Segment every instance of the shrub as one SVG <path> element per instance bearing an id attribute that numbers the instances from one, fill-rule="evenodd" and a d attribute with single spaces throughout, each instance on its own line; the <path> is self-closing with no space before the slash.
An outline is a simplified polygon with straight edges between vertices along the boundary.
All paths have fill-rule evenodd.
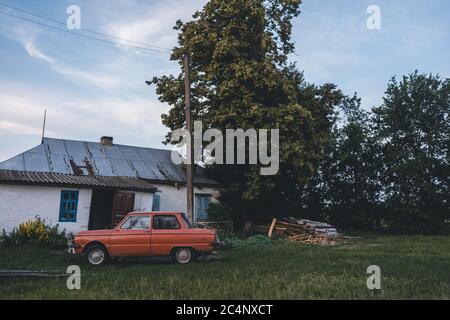
<path id="1" fill-rule="evenodd" d="M 209 219 L 213 221 L 225 221 L 230 220 L 231 214 L 231 208 L 227 207 L 227 206 L 220 202 L 211 202 L 207 210 Z"/>
<path id="2" fill-rule="evenodd" d="M 1 242 L 7 245 L 16 246 L 27 244 L 33 244 L 44 245 L 53 248 L 62 248 L 66 246 L 68 236 L 65 231 L 59 231 L 59 224 L 53 226 L 46 224 L 45 220 L 37 216 L 33 219 L 28 220 L 22 223 L 17 227 L 13 229 L 12 233 L 7 233 L 4 229 L 0 237 L 0 242 Z"/>
<path id="3" fill-rule="evenodd" d="M 272 239 L 266 236 L 262 235 L 255 235 L 250 237 L 242 239 L 236 236 L 227 237 L 223 240 L 225 244 L 221 247 L 224 249 L 232 248 L 247 247 L 251 246 L 255 247 L 259 247 L 283 243 L 287 241 L 287 240 L 280 238 L 274 238 Z"/>

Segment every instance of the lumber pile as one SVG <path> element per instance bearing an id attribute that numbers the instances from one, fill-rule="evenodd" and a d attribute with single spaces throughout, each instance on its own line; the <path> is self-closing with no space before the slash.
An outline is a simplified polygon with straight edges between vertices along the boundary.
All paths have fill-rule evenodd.
<path id="1" fill-rule="evenodd" d="M 289 240 L 294 241 L 312 244 L 333 245 L 337 244 L 342 238 L 337 231 L 335 227 L 326 223 L 303 219 L 298 219 L 290 217 L 281 220 L 273 219 L 271 224 L 263 225 L 253 225 L 253 233 L 265 234 L 270 237 L 274 236 L 280 236 Z"/>

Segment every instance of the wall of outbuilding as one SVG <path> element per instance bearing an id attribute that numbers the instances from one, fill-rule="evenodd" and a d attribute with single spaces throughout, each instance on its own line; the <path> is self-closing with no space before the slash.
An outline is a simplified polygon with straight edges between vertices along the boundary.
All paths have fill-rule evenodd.
<path id="1" fill-rule="evenodd" d="M 20 185 L 0 184 L 0 232 L 3 228 L 8 232 L 12 231 L 14 227 L 27 220 L 32 219 L 38 216 L 46 220 L 46 222 L 53 225 L 59 224 L 60 229 L 66 229 L 66 231 L 75 233 L 84 230 L 88 230 L 92 195 L 92 189 L 63 188 L 61 187 L 30 185 Z M 157 184 L 158 191 L 157 193 L 160 197 L 160 211 L 173 211 L 186 212 L 186 187 L 179 187 L 171 185 Z M 74 190 L 79 191 L 77 217 L 76 222 L 59 222 L 59 215 L 61 196 L 62 190 Z M 135 192 L 135 201 L 134 210 L 144 212 L 152 211 L 153 193 L 145 192 Z M 207 194 L 212 196 L 213 200 L 218 197 L 219 193 L 216 189 L 209 187 L 194 187 L 194 194 Z"/>
<path id="2" fill-rule="evenodd" d="M 186 212 L 187 199 L 186 192 L 186 187 L 184 186 L 179 187 L 171 185 L 156 184 L 156 186 L 160 192 L 155 193 L 160 196 L 160 211 L 171 211 Z M 194 194 L 204 194 L 211 195 L 213 200 L 219 196 L 218 190 L 210 187 L 194 187 Z M 194 199 L 195 202 L 195 196 Z"/>
<path id="3" fill-rule="evenodd" d="M 153 193 L 145 192 L 135 192 L 135 198 L 134 211 L 139 212 L 148 212 L 152 210 L 153 198 Z"/>
<path id="4" fill-rule="evenodd" d="M 9 232 L 23 222 L 38 216 L 47 221 L 50 225 L 59 224 L 61 229 L 66 229 L 67 232 L 76 232 L 88 229 L 89 217 L 92 193 L 92 189 L 82 189 L 25 185 L 16 185 L 0 184 L 0 230 L 4 229 Z M 62 190 L 74 190 L 79 191 L 78 208 L 76 222 L 59 222 L 59 213 Z"/>

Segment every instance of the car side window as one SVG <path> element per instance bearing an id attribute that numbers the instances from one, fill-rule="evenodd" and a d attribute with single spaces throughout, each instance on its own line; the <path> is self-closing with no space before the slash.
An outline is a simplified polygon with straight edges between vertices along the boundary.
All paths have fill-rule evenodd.
<path id="1" fill-rule="evenodd" d="M 121 227 L 121 229 L 130 230 L 142 230 L 149 229 L 150 221 L 150 217 L 148 216 L 130 216 L 124 223 Z"/>
<path id="2" fill-rule="evenodd" d="M 172 229 L 180 229 L 180 226 L 176 217 L 177 216 L 171 215 L 155 215 L 153 219 L 153 229 L 163 230 Z"/>

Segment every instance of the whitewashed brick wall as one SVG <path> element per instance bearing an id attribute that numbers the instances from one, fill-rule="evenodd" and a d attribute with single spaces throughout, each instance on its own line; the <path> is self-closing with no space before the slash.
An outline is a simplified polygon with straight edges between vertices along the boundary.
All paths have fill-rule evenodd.
<path id="1" fill-rule="evenodd" d="M 17 185 L 0 185 L 0 231 L 4 229 L 9 232 L 23 222 L 36 216 L 39 216 L 51 224 L 59 224 L 61 229 L 66 229 L 67 232 L 76 232 L 88 229 L 92 193 L 91 189 L 62 188 L 58 187 Z M 173 211 L 186 212 L 186 187 L 178 187 L 167 185 L 154 185 L 161 191 L 157 193 L 160 197 L 160 211 Z M 59 214 L 61 194 L 61 190 L 75 190 L 79 191 L 78 207 L 77 218 L 76 222 L 59 222 Z M 135 197 L 135 211 L 147 212 L 152 210 L 153 194 L 145 192 L 136 192 Z M 199 188 L 195 186 L 194 193 L 199 194 L 209 194 L 215 199 L 219 194 L 217 190 L 209 187 Z"/>
<path id="2" fill-rule="evenodd" d="M 139 212 L 149 212 L 152 210 L 153 198 L 153 193 L 143 192 L 136 192 L 135 194 L 135 198 L 134 211 Z"/>
<path id="3" fill-rule="evenodd" d="M 39 186 L 15 185 L 0 185 L 0 230 L 4 229 L 9 232 L 21 223 L 38 215 L 51 224 L 59 224 L 61 230 L 65 228 L 67 232 L 76 232 L 88 229 L 90 207 L 91 203 L 92 190 L 88 189 L 81 189 Z M 77 218 L 76 222 L 59 222 L 59 214 L 61 195 L 61 190 L 74 190 L 79 191 L 78 207 Z"/>
<path id="4" fill-rule="evenodd" d="M 160 211 L 171 211 L 186 212 L 187 197 L 186 194 L 186 187 L 177 187 L 169 185 L 155 185 L 161 192 L 155 193 L 160 196 Z M 199 188 L 195 186 L 194 190 L 194 194 L 207 194 L 212 195 L 213 199 L 218 197 L 219 193 L 216 189 L 208 187 Z"/>

